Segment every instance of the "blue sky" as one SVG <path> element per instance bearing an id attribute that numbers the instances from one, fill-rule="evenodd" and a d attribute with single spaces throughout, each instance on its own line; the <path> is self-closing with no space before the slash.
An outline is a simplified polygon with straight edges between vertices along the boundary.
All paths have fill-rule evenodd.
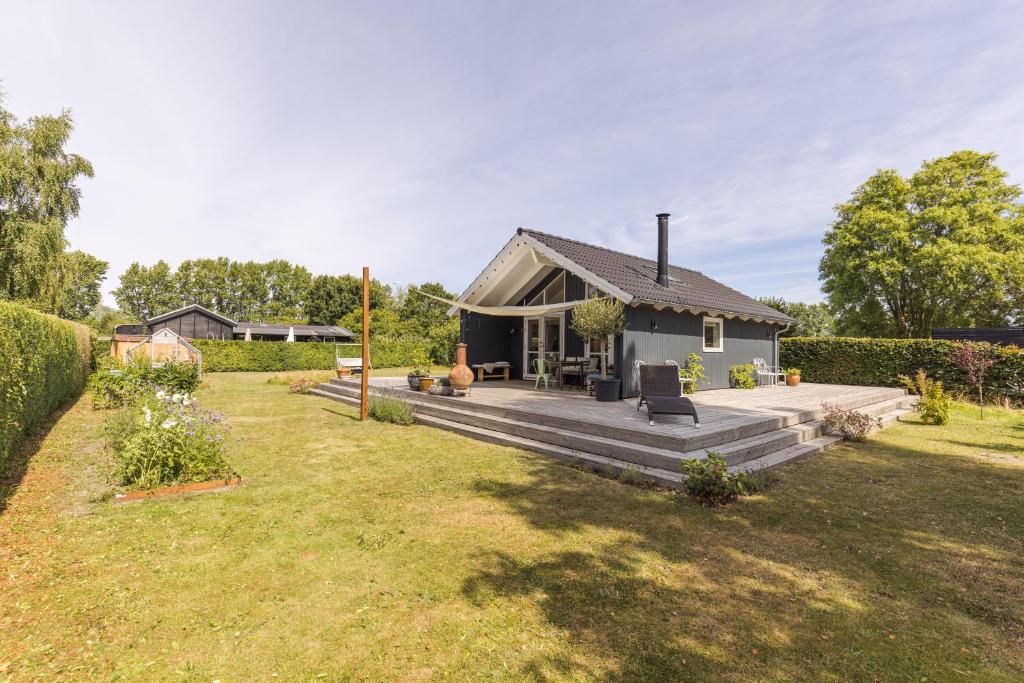
<path id="1" fill-rule="evenodd" d="M 20 117 L 72 108 L 78 126 L 70 148 L 93 161 L 97 177 L 83 182 L 83 212 L 67 231 L 72 245 L 111 262 L 108 292 L 128 263 L 223 255 L 241 259 L 286 258 L 319 273 L 355 273 L 364 263 L 386 283 L 437 280 L 461 292 L 519 225 L 654 257 L 656 212 L 672 212 L 671 262 L 701 270 L 749 294 L 818 300 L 817 264 L 833 207 L 880 166 L 910 173 L 924 160 L 965 148 L 996 152 L 1013 182 L 1024 182 L 1024 39 L 1024 5 L 1017 3 L 786 3 L 276 2 L 6 2 L 0 29 L 0 76 L 9 107 Z"/>

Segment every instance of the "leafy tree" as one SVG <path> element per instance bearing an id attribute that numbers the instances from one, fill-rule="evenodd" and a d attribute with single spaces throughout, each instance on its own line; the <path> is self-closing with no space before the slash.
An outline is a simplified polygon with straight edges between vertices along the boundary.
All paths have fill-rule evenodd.
<path id="1" fill-rule="evenodd" d="M 785 331 L 779 336 L 788 337 L 812 337 L 831 336 L 834 332 L 835 320 L 827 304 L 823 302 L 808 304 L 800 302 L 790 302 L 778 297 L 762 297 L 757 300 L 797 320 Z"/>
<path id="2" fill-rule="evenodd" d="M 961 151 L 927 162 L 908 180 L 892 170 L 880 170 L 856 189 L 849 201 L 836 206 L 837 218 L 823 240 L 826 250 L 819 267 L 823 287 L 842 331 L 874 336 L 927 337 L 935 326 L 1003 325 L 1021 320 L 1024 288 L 1024 219 L 1020 187 L 1006 183 L 1006 174 L 995 165 L 996 154 Z"/>
<path id="3" fill-rule="evenodd" d="M 263 315 L 270 321 L 279 321 L 299 319 L 302 315 L 304 305 L 312 283 L 312 275 L 305 267 L 292 264 L 284 260 L 274 260 L 263 265 L 269 296 Z"/>
<path id="4" fill-rule="evenodd" d="M 354 310 L 362 308 L 362 279 L 348 274 L 340 276 L 323 275 L 313 278 L 305 305 L 305 313 L 310 324 L 332 325 Z M 390 288 L 376 280 L 370 280 L 370 309 L 386 307 L 391 301 Z"/>
<path id="5" fill-rule="evenodd" d="M 184 304 L 199 304 L 210 310 L 226 314 L 231 293 L 228 285 L 230 260 L 225 257 L 188 260 L 183 261 L 174 273 L 174 285 L 178 294 L 178 300 Z"/>
<path id="6" fill-rule="evenodd" d="M 144 320 L 180 307 L 182 303 L 175 285 L 170 266 L 161 259 L 150 268 L 133 262 L 120 278 L 120 286 L 112 292 L 119 307 L 139 320 Z"/>
<path id="7" fill-rule="evenodd" d="M 64 233 L 67 222 L 79 214 L 81 192 L 76 182 L 80 176 L 93 177 L 93 168 L 87 160 L 64 149 L 73 128 L 71 113 L 66 110 L 57 116 L 32 117 L 26 124 L 19 124 L 13 115 L 3 108 L 3 95 L 0 91 L 0 299 L 36 299 L 46 284 L 48 273 L 65 250 L 66 244 Z"/>
<path id="8" fill-rule="evenodd" d="M 434 327 L 445 323 L 448 319 L 447 311 L 450 305 L 410 290 L 415 289 L 434 296 L 450 300 L 457 298 L 457 295 L 449 292 L 439 283 L 433 282 L 427 282 L 418 286 L 410 285 L 406 288 L 398 308 L 400 318 L 413 324 L 415 328 L 424 333 Z"/>
<path id="9" fill-rule="evenodd" d="M 108 336 L 113 334 L 114 328 L 118 325 L 128 323 L 135 322 L 137 319 L 115 308 L 101 304 L 93 309 L 81 322 L 85 324 L 95 331 L 98 336 Z"/>
<path id="10" fill-rule="evenodd" d="M 85 318 L 101 301 L 100 286 L 108 269 L 108 263 L 82 251 L 72 251 L 60 254 L 51 266 L 39 297 L 33 302 L 39 309 L 63 318 L 77 320 Z"/>

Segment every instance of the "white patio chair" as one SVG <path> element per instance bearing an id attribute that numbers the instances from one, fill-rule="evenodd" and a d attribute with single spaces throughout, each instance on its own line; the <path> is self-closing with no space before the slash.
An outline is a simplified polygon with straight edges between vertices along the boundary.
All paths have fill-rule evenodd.
<path id="1" fill-rule="evenodd" d="M 785 382 L 785 372 L 781 367 L 775 366 L 769 366 L 763 358 L 754 358 L 753 362 L 755 374 L 759 385 L 763 385 L 762 377 L 767 377 L 769 382 L 773 387 L 777 384 L 779 379 Z"/>

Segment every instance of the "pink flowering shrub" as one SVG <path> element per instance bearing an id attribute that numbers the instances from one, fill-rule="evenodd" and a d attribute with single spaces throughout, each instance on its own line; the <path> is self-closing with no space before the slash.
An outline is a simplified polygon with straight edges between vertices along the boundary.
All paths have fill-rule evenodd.
<path id="1" fill-rule="evenodd" d="M 841 434 L 844 438 L 854 441 L 863 441 L 874 423 L 871 417 L 858 411 L 845 409 L 833 404 L 823 403 L 822 406 L 824 413 L 823 421 L 828 432 L 835 434 Z"/>

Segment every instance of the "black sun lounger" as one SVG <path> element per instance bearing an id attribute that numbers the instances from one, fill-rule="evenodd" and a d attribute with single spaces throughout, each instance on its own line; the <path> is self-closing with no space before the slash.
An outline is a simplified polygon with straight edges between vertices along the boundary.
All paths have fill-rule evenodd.
<path id="1" fill-rule="evenodd" d="M 688 415 L 693 417 L 695 427 L 700 427 L 699 419 L 695 408 L 691 400 L 681 396 L 681 384 L 678 373 L 678 368 L 673 365 L 660 365 L 646 364 L 640 366 L 641 395 L 637 405 L 638 411 L 641 405 L 646 404 L 650 426 L 654 424 L 654 415 L 658 414 L 667 415 Z"/>

